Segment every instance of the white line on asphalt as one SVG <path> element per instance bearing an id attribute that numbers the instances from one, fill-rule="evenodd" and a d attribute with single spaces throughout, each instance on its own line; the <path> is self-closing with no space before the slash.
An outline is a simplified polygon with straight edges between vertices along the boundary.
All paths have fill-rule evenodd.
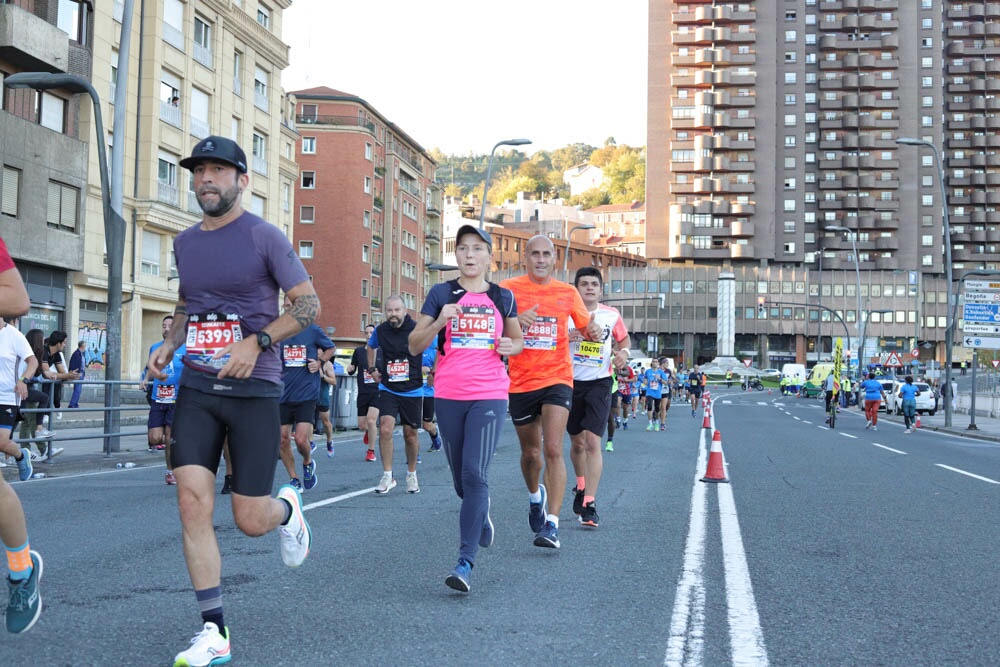
<path id="1" fill-rule="evenodd" d="M 768 658 L 741 536 L 739 523 L 731 484 L 718 484 L 718 493 L 726 587 L 731 652 L 733 665 L 741 665 L 763 667 L 768 666 Z"/>
<path id="2" fill-rule="evenodd" d="M 759 401 L 758 400 L 757 405 L 765 406 L 769 404 L 765 401 Z"/>
<path id="3" fill-rule="evenodd" d="M 850 438 L 852 439 L 856 439 L 859 437 L 854 435 L 842 432 L 838 433 L 844 437 Z"/>
<path id="4" fill-rule="evenodd" d="M 800 417 L 792 415 L 795 420 L 802 421 Z"/>
<path id="5" fill-rule="evenodd" d="M 907 453 L 887 446 L 882 445 L 878 443 L 869 443 L 875 446 L 884 449 L 891 452 L 903 455 L 907 455 Z"/>
<path id="6" fill-rule="evenodd" d="M 305 511 L 349 499 L 358 496 L 374 492 L 376 487 L 368 487 L 370 488 L 363 489 L 338 496 L 333 497 L 305 505 L 301 508 Z"/>
<path id="7" fill-rule="evenodd" d="M 700 434 L 699 451 L 692 495 L 688 534 L 686 540 L 682 571 L 678 581 L 670 626 L 667 650 L 663 664 L 667 667 L 678 667 L 689 664 L 700 665 L 703 660 L 705 601 L 705 590 L 703 576 L 703 568 L 707 514 L 707 484 L 699 482 L 698 471 L 706 469 L 706 434 L 704 428 Z"/>
<path id="8" fill-rule="evenodd" d="M 995 480 L 975 474 L 956 468 L 943 464 L 937 463 L 936 466 L 986 482 L 993 484 L 1000 484 L 1000 481 Z"/>
<path id="9" fill-rule="evenodd" d="M 822 426 L 818 426 L 819 429 L 824 430 L 830 430 L 829 427 L 820 425 Z"/>
<path id="10" fill-rule="evenodd" d="M 723 400 L 722 403 L 723 405 L 727 405 L 732 404 L 732 401 L 730 400 Z"/>
<path id="11" fill-rule="evenodd" d="M 804 424 L 812 425 L 812 422 L 808 420 L 802 420 Z"/>

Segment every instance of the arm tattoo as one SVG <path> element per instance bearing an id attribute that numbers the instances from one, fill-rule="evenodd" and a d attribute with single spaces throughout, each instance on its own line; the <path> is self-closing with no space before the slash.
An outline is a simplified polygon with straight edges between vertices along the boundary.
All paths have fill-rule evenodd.
<path id="1" fill-rule="evenodd" d="M 314 322 L 319 310 L 319 296 L 313 293 L 301 295 L 293 301 L 291 309 L 288 312 L 296 321 L 299 325 L 300 329 L 304 329 Z"/>
<path id="2" fill-rule="evenodd" d="M 186 303 L 180 302 L 176 304 L 174 313 L 175 317 L 182 317 L 186 318 L 188 313 L 187 314 Z"/>

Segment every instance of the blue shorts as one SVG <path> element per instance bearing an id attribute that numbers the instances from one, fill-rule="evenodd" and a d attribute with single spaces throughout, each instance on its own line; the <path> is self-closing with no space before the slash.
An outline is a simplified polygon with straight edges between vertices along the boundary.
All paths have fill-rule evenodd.
<path id="1" fill-rule="evenodd" d="M 163 403 L 153 402 L 150 408 L 147 427 L 150 431 L 155 428 L 172 427 L 174 419 L 175 403 Z"/>

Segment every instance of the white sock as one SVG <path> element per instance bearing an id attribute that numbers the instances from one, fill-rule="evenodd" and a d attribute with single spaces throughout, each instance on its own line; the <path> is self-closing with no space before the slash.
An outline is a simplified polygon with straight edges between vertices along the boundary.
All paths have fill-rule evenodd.
<path id="1" fill-rule="evenodd" d="M 529 493 L 529 499 L 530 503 L 539 504 L 542 500 L 542 496 L 540 488 L 534 493 Z"/>
<path id="2" fill-rule="evenodd" d="M 554 524 L 557 529 L 559 524 L 559 519 L 557 515 L 551 514 L 546 514 L 546 521 Z"/>

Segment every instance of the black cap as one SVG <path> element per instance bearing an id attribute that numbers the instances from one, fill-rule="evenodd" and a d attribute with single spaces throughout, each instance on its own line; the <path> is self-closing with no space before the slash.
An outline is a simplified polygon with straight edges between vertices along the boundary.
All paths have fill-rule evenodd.
<path id="1" fill-rule="evenodd" d="M 492 251 L 492 238 L 490 234 L 484 230 L 472 225 L 467 224 L 460 227 L 456 234 L 455 238 L 456 244 L 462 235 L 470 233 L 475 234 L 488 244 Z"/>
<path id="2" fill-rule="evenodd" d="M 198 143 L 193 149 L 190 157 L 181 160 L 180 165 L 187 169 L 192 170 L 200 163 L 207 160 L 217 161 L 231 164 L 241 173 L 247 173 L 246 157 L 244 152 L 237 143 L 227 138 L 216 136 L 209 136 Z"/>

